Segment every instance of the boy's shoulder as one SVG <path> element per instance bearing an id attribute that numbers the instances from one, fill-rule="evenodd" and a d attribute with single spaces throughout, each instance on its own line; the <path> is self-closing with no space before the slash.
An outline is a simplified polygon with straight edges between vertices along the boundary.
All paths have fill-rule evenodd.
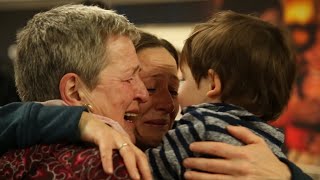
<path id="1" fill-rule="evenodd" d="M 220 103 L 201 103 L 203 104 L 199 104 L 186 107 L 182 109 L 182 116 L 185 116 L 190 114 L 193 115 L 201 115 L 201 114 L 205 116 L 205 115 L 216 114 L 222 114 L 236 116 L 254 116 L 254 115 L 243 108 L 241 107 L 230 104 Z"/>
<path id="2" fill-rule="evenodd" d="M 260 118 L 241 107 L 235 105 L 222 103 L 204 103 L 196 105 L 188 106 L 182 110 L 182 116 L 176 125 L 187 124 L 198 124 L 200 123 L 206 125 L 219 124 L 224 125 L 231 125 L 252 126 L 269 126 Z"/>
<path id="3" fill-rule="evenodd" d="M 250 115 L 251 116 L 252 114 L 242 108 L 233 105 L 221 103 L 201 103 L 203 104 L 199 104 L 186 107 L 182 110 L 182 116 L 179 122 L 179 124 L 184 124 L 188 122 L 189 123 L 195 121 L 200 121 L 204 123 L 207 123 L 207 121 L 213 122 L 214 121 L 218 121 L 226 119 L 230 119 L 240 120 L 240 116 L 246 115 Z"/>

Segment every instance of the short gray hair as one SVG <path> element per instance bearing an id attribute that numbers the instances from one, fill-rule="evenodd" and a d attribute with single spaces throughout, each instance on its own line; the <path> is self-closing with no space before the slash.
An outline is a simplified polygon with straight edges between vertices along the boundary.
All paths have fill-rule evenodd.
<path id="1" fill-rule="evenodd" d="M 60 80 L 66 73 L 76 73 L 90 89 L 94 88 L 98 81 L 98 74 L 108 65 L 104 58 L 108 57 L 106 50 L 106 39 L 114 35 L 123 35 L 129 37 L 134 43 L 138 41 L 140 37 L 138 31 L 134 25 L 128 21 L 126 17 L 118 14 L 111 10 L 105 10 L 95 6 L 73 5 L 66 5 L 49 10 L 46 12 L 36 14 L 17 35 L 17 60 L 15 63 L 15 76 L 16 84 L 20 98 L 24 101 L 42 101 L 60 98 L 59 86 Z"/>

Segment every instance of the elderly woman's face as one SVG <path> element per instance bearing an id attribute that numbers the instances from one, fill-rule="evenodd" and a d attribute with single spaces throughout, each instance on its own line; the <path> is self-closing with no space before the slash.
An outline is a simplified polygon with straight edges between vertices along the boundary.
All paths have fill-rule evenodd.
<path id="1" fill-rule="evenodd" d="M 134 137 L 133 132 L 134 124 L 129 121 L 125 121 L 124 118 L 125 113 L 128 109 L 129 105 L 131 104 L 129 112 L 134 113 L 139 113 L 139 108 L 138 103 L 147 101 L 148 93 L 144 85 L 139 76 L 140 64 L 132 42 L 130 39 L 124 36 L 117 36 L 108 39 L 107 57 L 110 63 L 102 71 L 99 75 L 99 79 L 98 84 L 92 91 L 88 92 L 88 101 L 93 107 L 94 113 L 108 117 L 119 122 L 119 123 L 128 133 L 132 137 Z"/>
<path id="2" fill-rule="evenodd" d="M 140 76 L 146 87 L 149 93 L 149 101 L 140 104 L 140 117 L 135 121 L 136 129 L 135 133 L 137 141 L 137 145 L 141 147 L 142 149 L 148 147 L 153 147 L 158 145 L 167 131 L 172 128 L 173 122 L 177 114 L 179 107 L 177 100 L 177 93 L 179 85 L 179 81 L 177 77 L 177 66 L 175 60 L 169 52 L 165 48 L 159 47 L 147 48 L 139 51 L 138 56 L 142 69 Z"/>

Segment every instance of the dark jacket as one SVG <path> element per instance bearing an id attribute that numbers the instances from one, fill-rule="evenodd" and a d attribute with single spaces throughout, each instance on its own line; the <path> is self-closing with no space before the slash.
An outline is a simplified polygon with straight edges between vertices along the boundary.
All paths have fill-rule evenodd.
<path id="1" fill-rule="evenodd" d="M 1 154 L 11 148 L 22 148 L 41 143 L 42 144 L 48 144 L 60 142 L 75 142 L 80 141 L 80 133 L 78 127 L 79 122 L 82 112 L 86 109 L 83 107 L 49 106 L 43 106 L 42 104 L 30 102 L 23 103 L 13 103 L 0 107 L 0 152 Z"/>

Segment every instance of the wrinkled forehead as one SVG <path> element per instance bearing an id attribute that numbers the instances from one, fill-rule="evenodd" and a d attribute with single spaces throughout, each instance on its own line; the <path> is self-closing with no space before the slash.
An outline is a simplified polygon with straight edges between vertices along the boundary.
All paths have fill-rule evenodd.
<path id="1" fill-rule="evenodd" d="M 151 61 L 140 61 L 140 64 L 142 69 L 140 73 L 140 74 L 142 77 L 147 76 L 151 76 L 155 74 L 160 74 L 165 75 L 172 76 L 176 77 L 178 72 L 177 66 L 175 62 L 173 61 L 172 63 L 167 61 L 159 61 L 153 60 L 155 61 L 149 60 Z"/>
<path id="2" fill-rule="evenodd" d="M 168 83 L 175 87 L 178 87 L 179 85 L 179 78 L 178 78 L 176 66 L 172 65 L 160 65 L 162 66 L 158 66 L 146 67 L 142 68 L 142 69 L 139 74 L 141 78 L 144 83 L 149 82 L 149 83 L 152 82 L 165 83 L 162 85 L 166 85 L 166 83 Z"/>
<path id="3" fill-rule="evenodd" d="M 175 59 L 166 51 L 165 50 L 159 51 L 152 51 L 152 49 L 144 51 L 138 53 L 139 60 L 142 68 L 142 70 L 149 71 L 161 71 L 170 73 L 175 74 L 177 73 L 177 67 Z"/>

